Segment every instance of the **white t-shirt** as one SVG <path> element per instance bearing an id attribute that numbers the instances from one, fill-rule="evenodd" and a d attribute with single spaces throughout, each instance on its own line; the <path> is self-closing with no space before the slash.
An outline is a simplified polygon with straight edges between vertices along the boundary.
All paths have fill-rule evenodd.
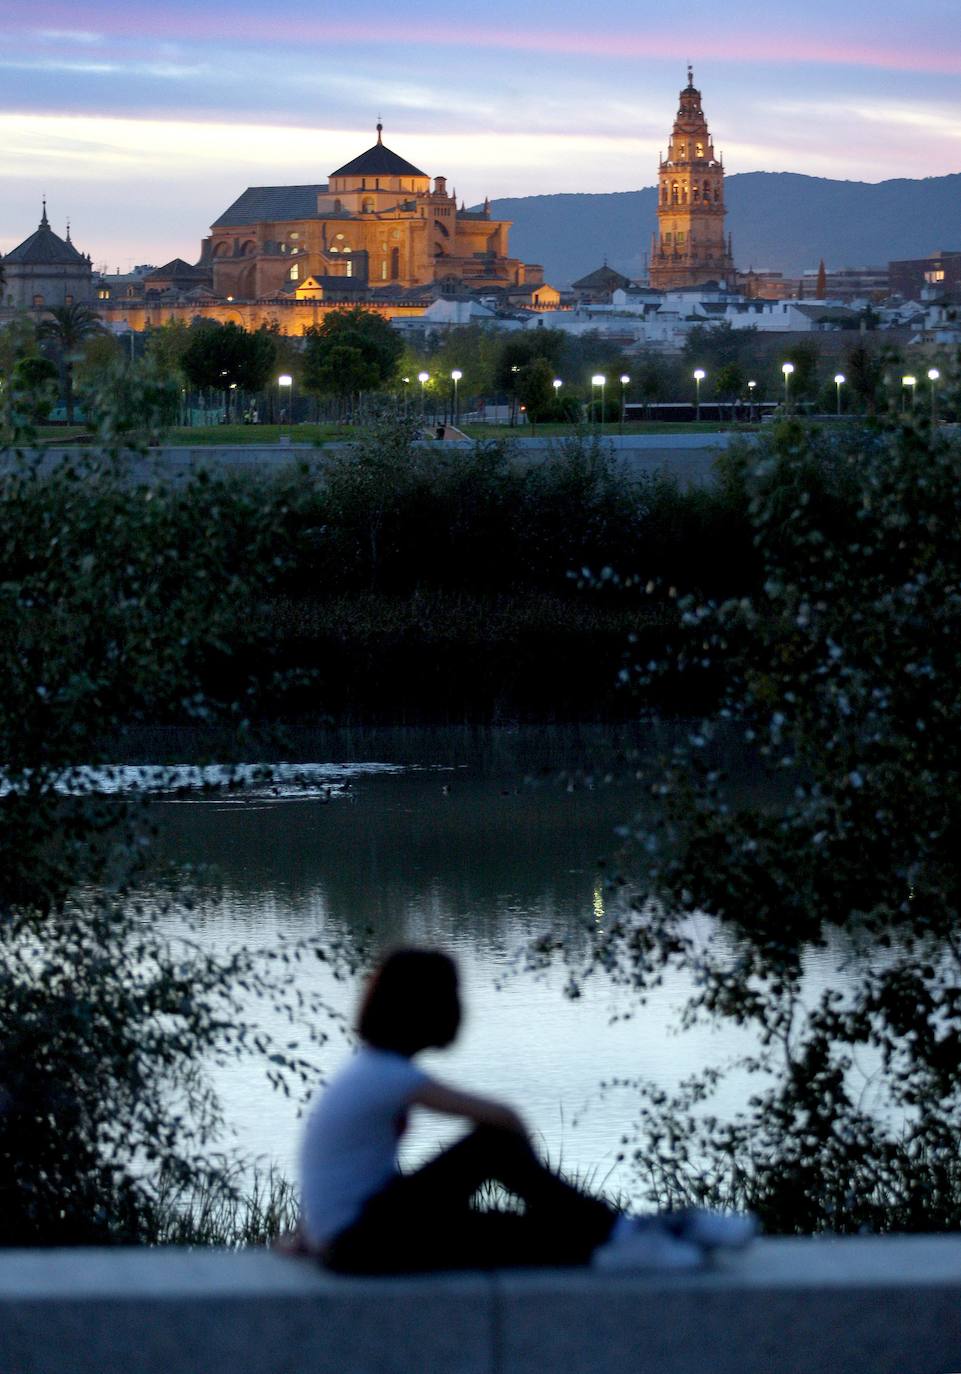
<path id="1" fill-rule="evenodd" d="M 407 1113 L 413 1093 L 430 1079 L 403 1055 L 363 1046 L 317 1098 L 309 1112 L 302 1141 L 300 1165 L 303 1224 L 309 1243 L 320 1247 L 357 1219 L 366 1201 L 392 1181 L 397 1169 L 397 1145 L 406 1127 Z"/>

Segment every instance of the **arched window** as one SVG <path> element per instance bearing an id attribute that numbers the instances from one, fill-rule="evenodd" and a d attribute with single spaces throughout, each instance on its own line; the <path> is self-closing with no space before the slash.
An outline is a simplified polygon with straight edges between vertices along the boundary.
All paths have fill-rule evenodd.
<path id="1" fill-rule="evenodd" d="M 711 186 L 709 181 L 705 180 L 703 184 L 703 193 L 705 202 L 710 201 L 711 197 Z"/>
<path id="2" fill-rule="evenodd" d="M 692 191 L 692 198 L 694 203 L 699 203 L 700 199 L 700 192 L 698 187 L 696 183 L 694 183 Z"/>
<path id="3" fill-rule="evenodd" d="M 393 282 L 399 279 L 400 271 L 400 253 L 398 247 L 392 247 L 390 254 L 390 278 Z"/>
<path id="4" fill-rule="evenodd" d="M 668 202 L 668 188 L 666 182 L 662 186 L 661 198 L 662 202 L 665 206 Z"/>
<path id="5" fill-rule="evenodd" d="M 688 187 L 686 183 L 682 186 L 682 196 L 683 202 L 685 205 L 688 201 Z"/>
<path id="6" fill-rule="evenodd" d="M 676 181 L 672 183 L 671 196 L 672 203 L 676 204 L 679 203 L 679 187 Z"/>
<path id="7" fill-rule="evenodd" d="M 697 159 L 702 159 L 704 155 L 704 148 L 702 143 L 699 142 L 696 144 L 695 155 Z"/>
<path id="8" fill-rule="evenodd" d="M 289 270 L 289 279 L 293 281 L 299 280 L 300 271 L 299 268 L 299 264 L 294 263 Z"/>

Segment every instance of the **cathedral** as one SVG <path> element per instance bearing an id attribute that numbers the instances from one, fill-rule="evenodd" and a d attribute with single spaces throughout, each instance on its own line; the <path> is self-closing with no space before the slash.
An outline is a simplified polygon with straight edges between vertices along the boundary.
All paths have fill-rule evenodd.
<path id="1" fill-rule="evenodd" d="M 42 215 L 38 229 L 0 260 L 0 307 L 12 312 L 30 310 L 42 312 L 54 308 L 90 303 L 93 299 L 93 270 L 90 256 L 82 253 L 72 243 L 68 226 L 65 239 L 59 237 L 50 226 L 44 198 Z"/>
<path id="2" fill-rule="evenodd" d="M 202 246 L 201 263 L 210 266 L 214 296 L 244 302 L 280 297 L 302 300 L 323 300 L 338 297 L 389 299 L 418 288 L 439 286 L 448 292 L 509 289 L 542 283 L 542 268 L 510 257 L 508 246 L 509 221 L 492 219 L 488 201 L 480 211 L 459 207 L 443 176 L 433 179 L 386 146 L 378 123 L 376 144 L 331 174 L 327 184 L 249 188 L 216 220 Z"/>
<path id="3" fill-rule="evenodd" d="M 730 236 L 725 237 L 724 170 L 722 161 L 716 157 L 701 103 L 701 93 L 693 85 L 693 70 L 688 67 L 688 85 L 680 91 L 680 103 L 670 139 L 667 159 L 660 158 L 658 176 L 658 228 L 652 242 L 648 285 L 657 291 L 697 286 L 713 281 L 723 286 L 733 286 L 736 278 Z"/>

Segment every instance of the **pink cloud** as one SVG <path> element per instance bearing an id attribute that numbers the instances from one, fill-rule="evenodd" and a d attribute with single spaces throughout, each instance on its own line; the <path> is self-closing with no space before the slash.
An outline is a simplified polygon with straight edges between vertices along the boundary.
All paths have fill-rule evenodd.
<path id="1" fill-rule="evenodd" d="M 297 18 L 296 44 L 335 45 L 351 43 L 428 47 L 435 46 L 617 58 L 658 58 L 678 62 L 679 86 L 683 81 L 683 63 L 688 61 L 784 64 L 810 64 L 952 74 L 961 74 L 961 51 L 953 44 L 872 42 L 834 32 L 824 39 L 802 32 L 759 33 L 731 28 L 698 44 L 689 34 L 603 31 L 595 25 L 588 32 L 572 28 L 532 29 L 463 24 L 445 20 L 398 18 L 313 19 L 305 15 Z M 102 4 L 84 7 L 84 24 L 116 39 L 147 38 L 175 42 L 201 40 L 223 46 L 253 44 L 286 47 L 292 42 L 288 33 L 279 31 L 274 14 L 238 12 L 232 23 L 225 27 L 222 12 L 196 9 L 146 8 L 135 4 L 117 10 Z M 24 26 L 22 6 L 0 1 L 0 19 L 25 36 L 38 30 L 76 27 L 76 9 L 63 3 L 41 4 L 33 8 L 29 30 Z"/>

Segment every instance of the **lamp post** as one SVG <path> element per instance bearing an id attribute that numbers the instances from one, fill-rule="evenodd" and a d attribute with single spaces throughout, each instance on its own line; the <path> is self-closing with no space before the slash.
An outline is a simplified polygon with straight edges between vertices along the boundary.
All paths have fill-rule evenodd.
<path id="1" fill-rule="evenodd" d="M 837 414 L 840 418 L 841 412 L 841 388 L 846 380 L 845 374 L 839 372 L 835 375 L 834 380 L 836 388 L 836 404 Z"/>
<path id="2" fill-rule="evenodd" d="M 418 380 L 421 385 L 421 418 L 423 422 L 426 412 L 426 405 L 425 388 L 430 379 L 429 373 L 425 371 L 418 372 Z"/>
<path id="3" fill-rule="evenodd" d="M 285 442 L 284 435 L 284 423 L 288 408 L 291 403 L 293 379 L 290 374 L 282 374 L 277 378 L 281 401 L 280 414 L 280 426 L 278 440 L 281 443 Z M 286 402 L 283 396 L 286 391 Z"/>
<path id="4" fill-rule="evenodd" d="M 629 374 L 622 374 L 619 379 L 621 388 L 620 401 L 620 433 L 623 434 L 625 415 L 625 389 L 631 380 Z"/>
<path id="5" fill-rule="evenodd" d="M 462 371 L 458 369 L 453 369 L 450 375 L 453 383 L 453 423 L 455 427 L 459 425 L 458 384 L 463 375 Z"/>
<path id="6" fill-rule="evenodd" d="M 749 422 L 753 421 L 754 417 L 754 394 L 757 384 L 755 380 L 748 380 L 747 385 L 749 396 Z"/>
<path id="7" fill-rule="evenodd" d="M 790 410 L 790 378 L 793 374 L 795 370 L 794 364 L 790 362 L 785 362 L 781 368 L 784 379 L 784 396 L 785 410 Z"/>
<path id="8" fill-rule="evenodd" d="M 700 390 L 701 382 L 706 378 L 706 372 L 702 369 L 698 368 L 693 373 L 696 389 L 696 421 L 700 422 Z"/>
<path id="9" fill-rule="evenodd" d="M 917 380 L 915 376 L 911 374 L 907 374 L 902 377 L 902 386 L 905 391 L 910 391 L 910 408 L 913 413 L 915 400 Z M 904 408 L 904 396 L 902 396 L 902 411 Z"/>
<path id="10" fill-rule="evenodd" d="M 936 384 L 940 378 L 940 372 L 938 368 L 932 367 L 927 372 L 927 376 L 930 386 L 930 397 L 931 419 L 933 424 L 936 418 Z"/>
<path id="11" fill-rule="evenodd" d="M 603 429 L 606 376 L 603 374 L 594 374 L 591 379 L 592 385 L 592 407 L 594 403 L 594 389 L 599 387 L 601 395 L 600 426 Z"/>

